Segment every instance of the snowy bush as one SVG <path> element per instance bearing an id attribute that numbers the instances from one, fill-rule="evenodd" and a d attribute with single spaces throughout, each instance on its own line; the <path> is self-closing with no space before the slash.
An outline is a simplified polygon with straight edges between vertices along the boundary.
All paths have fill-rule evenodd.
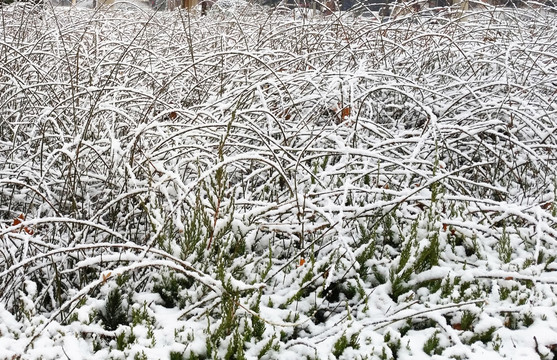
<path id="1" fill-rule="evenodd" d="M 374 18 L 348 13 L 298 20 L 289 15 L 249 6 L 226 19 L 214 11 L 204 18 L 183 12 L 53 9 L 30 13 L 24 7 L 6 6 L 0 12 L 0 358 L 78 357 L 115 358 L 430 358 L 497 358 L 519 353 L 529 358 L 550 357 L 555 346 L 556 221 L 555 190 L 557 59 L 555 15 L 540 6 L 509 10 L 481 6 L 472 12 L 410 13 L 379 22 Z"/>

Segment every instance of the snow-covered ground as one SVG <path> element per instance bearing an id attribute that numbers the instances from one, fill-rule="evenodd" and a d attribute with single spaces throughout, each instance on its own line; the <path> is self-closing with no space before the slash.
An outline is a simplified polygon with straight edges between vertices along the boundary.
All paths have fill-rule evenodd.
<path id="1" fill-rule="evenodd" d="M 520 10 L 477 8 L 471 13 L 398 14 L 386 20 L 347 12 L 309 18 L 245 4 L 201 16 L 180 11 L 154 12 L 145 7 L 124 6 L 94 12 L 81 2 L 79 7 L 31 8 L 16 4 L 0 9 L 0 359 L 204 359 L 432 359 L 552 359 L 557 347 L 557 270 L 556 214 L 557 23 L 553 11 L 535 6 Z"/>

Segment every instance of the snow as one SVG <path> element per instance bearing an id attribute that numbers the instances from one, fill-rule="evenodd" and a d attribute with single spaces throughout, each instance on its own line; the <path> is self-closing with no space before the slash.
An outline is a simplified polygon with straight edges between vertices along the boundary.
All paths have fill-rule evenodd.
<path id="1" fill-rule="evenodd" d="M 95 12 L 86 1 L 75 7 L 2 6 L 0 24 L 0 359 L 182 358 L 360 359 L 534 358 L 553 355 L 557 335 L 555 262 L 557 257 L 555 191 L 555 65 L 555 12 L 531 3 L 519 10 L 476 5 L 472 12 L 404 13 L 396 9 L 384 23 L 358 12 L 318 13 L 263 7 L 241 1 L 220 0 L 206 16 L 181 10 L 152 12 L 144 1 L 123 2 Z M 116 288 L 122 294 L 117 306 L 109 301 Z"/>

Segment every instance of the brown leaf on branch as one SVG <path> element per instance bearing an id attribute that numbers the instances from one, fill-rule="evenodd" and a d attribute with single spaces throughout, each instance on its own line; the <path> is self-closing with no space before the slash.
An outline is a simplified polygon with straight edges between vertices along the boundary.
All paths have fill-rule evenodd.
<path id="1" fill-rule="evenodd" d="M 16 226 L 21 224 L 24 220 L 25 222 L 25 216 L 22 214 L 21 213 L 18 217 L 13 220 L 12 226 Z M 22 230 L 28 234 L 31 235 L 33 235 L 34 231 L 31 229 L 25 226 Z"/>

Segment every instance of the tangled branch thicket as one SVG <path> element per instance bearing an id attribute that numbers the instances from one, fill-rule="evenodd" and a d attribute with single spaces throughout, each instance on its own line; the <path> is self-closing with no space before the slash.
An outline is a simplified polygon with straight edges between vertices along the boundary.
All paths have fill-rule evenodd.
<path id="1" fill-rule="evenodd" d="M 227 13 L 214 11 L 204 18 L 184 12 L 158 13 L 125 10 L 33 9 L 18 4 L 0 8 L 0 315 L 18 325 L 0 325 L 6 356 L 21 356 L 28 351 L 41 355 L 35 344 L 40 337 L 61 354 L 74 341 L 60 334 L 73 331 L 89 351 L 105 356 L 152 357 L 157 348 L 171 349 L 170 356 L 219 358 L 270 357 L 292 353 L 317 358 L 366 356 L 383 358 L 429 354 L 471 358 L 475 342 L 500 355 L 514 351 L 505 341 L 509 333 L 529 328 L 534 322 L 545 332 L 556 313 L 544 310 L 555 302 L 556 210 L 557 23 L 553 12 L 541 6 L 510 10 L 481 6 L 470 12 L 412 13 L 383 21 L 349 12 L 325 17 L 297 17 L 252 6 Z M 550 339 L 534 342 L 530 335 L 517 340 L 531 354 L 549 355 Z M 171 313 L 176 327 L 163 323 Z"/>

